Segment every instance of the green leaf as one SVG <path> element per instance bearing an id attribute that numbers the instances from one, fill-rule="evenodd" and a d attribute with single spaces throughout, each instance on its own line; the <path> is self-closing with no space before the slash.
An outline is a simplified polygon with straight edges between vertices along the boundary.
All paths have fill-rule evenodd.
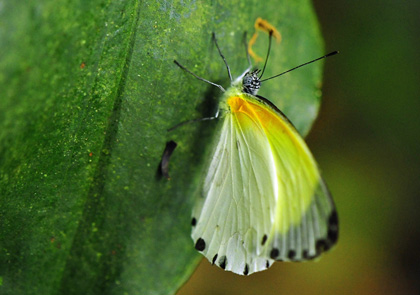
<path id="1" fill-rule="evenodd" d="M 5 1 L 0 6 L 0 223 L 0 294 L 173 294 L 192 272 L 201 256 L 195 252 L 190 236 L 190 212 L 205 146 L 213 132 L 214 121 L 191 124 L 168 134 L 166 129 L 182 121 L 212 115 L 219 90 L 195 79 L 173 64 L 174 58 L 202 77 L 227 86 L 228 80 L 225 68 L 211 40 L 211 31 L 216 33 L 221 47 L 235 75 L 239 75 L 247 66 L 242 39 L 243 31 L 253 32 L 253 23 L 258 16 L 266 19 L 282 33 L 283 41 L 279 44 L 274 43 L 266 76 L 273 75 L 323 54 L 319 29 L 311 4 L 307 1 L 100 1 L 41 0 L 37 1 Z M 271 100 L 288 115 L 302 133 L 306 134 L 316 116 L 319 104 L 322 63 L 317 63 L 266 83 L 260 93 Z M 171 180 L 157 177 L 157 169 L 166 141 L 172 139 L 179 143 L 170 164 Z M 264 57 L 267 47 L 267 35 L 261 32 L 253 49 Z"/>

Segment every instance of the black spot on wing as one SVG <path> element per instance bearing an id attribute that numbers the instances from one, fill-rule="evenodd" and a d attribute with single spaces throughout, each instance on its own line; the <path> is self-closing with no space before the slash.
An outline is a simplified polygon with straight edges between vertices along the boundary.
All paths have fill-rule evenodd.
<path id="1" fill-rule="evenodd" d="M 212 261 L 213 266 L 218 256 L 218 254 L 215 254 L 215 255 L 212 260 Z"/>
<path id="2" fill-rule="evenodd" d="M 291 259 L 291 260 L 295 258 L 296 254 L 297 253 L 293 250 L 289 250 L 288 254 L 288 258 Z"/>
<path id="3" fill-rule="evenodd" d="M 261 244 L 264 245 L 266 243 L 267 239 L 267 235 L 265 234 L 262 239 L 262 240 Z"/>
<path id="4" fill-rule="evenodd" d="M 317 256 L 326 251 L 329 249 L 329 246 L 326 240 L 322 239 L 321 239 L 316 242 L 316 250 Z"/>
<path id="5" fill-rule="evenodd" d="M 328 219 L 328 228 L 327 235 L 325 238 L 317 240 L 315 247 L 316 249 L 316 253 L 314 257 L 309 258 L 313 258 L 318 256 L 324 252 L 328 251 L 337 241 L 338 239 L 338 216 L 336 211 L 334 210 L 330 215 Z"/>
<path id="6" fill-rule="evenodd" d="M 309 259 L 309 254 L 308 250 L 304 250 L 303 249 L 302 254 L 303 259 Z"/>
<path id="7" fill-rule="evenodd" d="M 196 243 L 195 245 L 195 249 L 199 251 L 203 251 L 204 250 L 206 245 L 205 241 L 201 238 L 199 238 Z"/>
<path id="8" fill-rule="evenodd" d="M 328 236 L 327 237 L 329 241 L 331 244 L 335 244 L 337 242 L 338 238 L 338 232 L 336 228 L 329 228 L 328 232 Z"/>
<path id="9" fill-rule="evenodd" d="M 333 211 L 330 216 L 328 222 L 328 230 L 327 237 L 329 241 L 331 244 L 335 244 L 337 242 L 338 238 L 338 216 L 336 211 Z"/>
<path id="10" fill-rule="evenodd" d="M 227 260 L 226 256 L 222 256 L 219 261 L 219 266 L 223 269 L 225 269 L 227 264 Z"/>
<path id="11" fill-rule="evenodd" d="M 193 217 L 191 223 L 192 226 L 196 226 L 197 221 L 195 217 Z"/>
<path id="12" fill-rule="evenodd" d="M 266 260 L 266 268 L 268 269 L 270 266 L 270 264 L 268 260 Z"/>
<path id="13" fill-rule="evenodd" d="M 249 267 L 247 263 L 245 266 L 245 268 L 243 274 L 246 275 L 248 275 L 249 271 Z"/>
<path id="14" fill-rule="evenodd" d="M 270 253 L 270 257 L 271 259 L 275 259 L 279 256 L 280 252 L 279 254 L 279 249 L 275 248 L 273 248 Z"/>
<path id="15" fill-rule="evenodd" d="M 329 225 L 334 225 L 338 226 L 338 216 L 336 211 L 334 210 L 331 214 L 328 221 Z"/>

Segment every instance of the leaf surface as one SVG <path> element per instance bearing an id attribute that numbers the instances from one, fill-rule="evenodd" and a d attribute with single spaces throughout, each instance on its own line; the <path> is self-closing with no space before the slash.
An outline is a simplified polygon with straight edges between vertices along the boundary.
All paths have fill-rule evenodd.
<path id="1" fill-rule="evenodd" d="M 228 76 L 211 38 L 214 31 L 235 77 L 247 67 L 242 37 L 244 31 L 254 32 L 253 25 L 257 16 L 266 19 L 280 31 L 284 40 L 279 44 L 274 43 L 266 76 L 273 75 L 323 54 L 323 44 L 311 4 L 307 1 L 154 1 L 88 1 L 43 0 L 34 2 L 2 2 L 0 12 L 0 199 L 0 294 L 173 294 L 192 272 L 201 256 L 195 251 L 190 236 L 190 212 L 206 144 L 213 133 L 212 122 L 193 123 L 168 134 L 166 129 L 185 120 L 214 115 L 219 90 L 195 79 L 181 70 L 173 63 L 174 58 L 204 78 L 228 86 Z M 306 134 L 316 116 L 319 104 L 322 63 L 317 63 L 264 84 L 260 94 L 268 98 L 287 114 L 301 132 Z M 171 181 L 158 176 L 157 170 L 166 142 L 172 139 L 178 143 L 170 164 Z M 264 57 L 267 47 L 267 35 L 261 32 L 253 49 Z"/>

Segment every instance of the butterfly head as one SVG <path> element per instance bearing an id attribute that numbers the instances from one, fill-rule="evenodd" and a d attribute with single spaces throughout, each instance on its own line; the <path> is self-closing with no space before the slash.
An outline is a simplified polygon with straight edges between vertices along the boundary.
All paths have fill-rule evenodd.
<path id="1" fill-rule="evenodd" d="M 252 95 L 256 95 L 260 87 L 261 83 L 260 77 L 258 77 L 258 73 L 259 74 L 261 70 L 253 70 L 255 71 L 247 72 L 242 79 L 243 89 L 244 92 Z"/>

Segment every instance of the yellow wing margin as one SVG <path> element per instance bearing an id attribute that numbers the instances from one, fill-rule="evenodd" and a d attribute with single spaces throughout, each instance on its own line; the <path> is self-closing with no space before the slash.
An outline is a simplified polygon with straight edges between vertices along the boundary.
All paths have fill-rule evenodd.
<path id="1" fill-rule="evenodd" d="M 272 259 L 287 261 L 298 261 L 312 259 L 331 248 L 336 242 L 338 238 L 338 220 L 333 201 L 323 180 L 320 175 L 316 162 L 305 142 L 284 114 L 266 99 L 246 94 L 239 94 L 228 98 L 227 103 L 239 129 L 255 128 L 255 123 L 264 130 L 269 143 L 276 173 L 276 207 L 271 209 L 270 215 L 274 216 L 271 231 L 263 238 L 265 251 L 263 255 Z M 259 196 L 263 198 L 267 196 Z"/>

